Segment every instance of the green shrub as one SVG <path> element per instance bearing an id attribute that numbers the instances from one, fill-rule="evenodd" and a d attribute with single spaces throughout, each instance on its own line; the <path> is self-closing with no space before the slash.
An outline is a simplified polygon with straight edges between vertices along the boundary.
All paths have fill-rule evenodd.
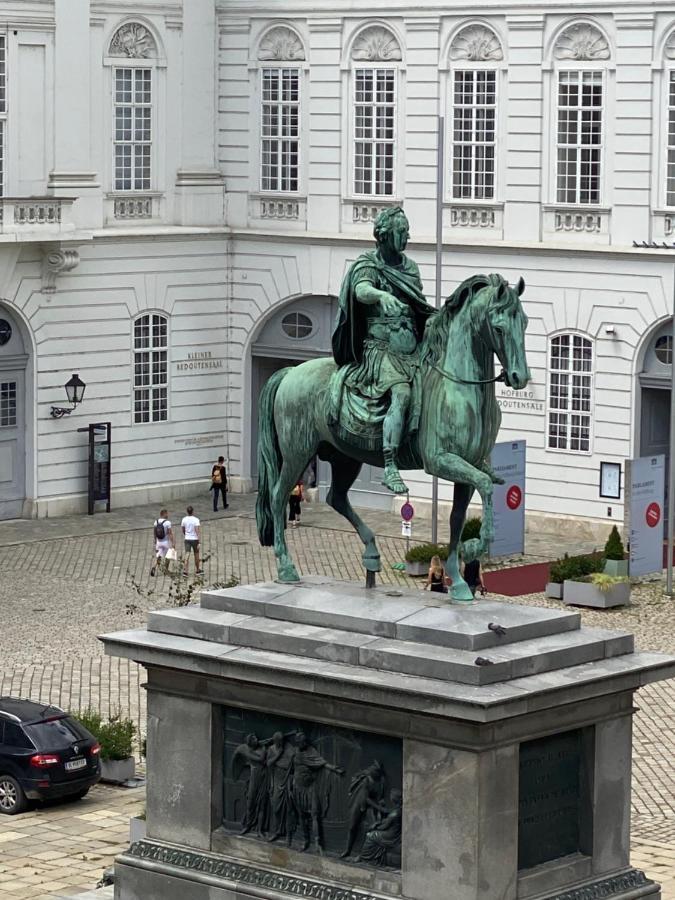
<path id="1" fill-rule="evenodd" d="M 473 539 L 479 538 L 482 521 L 480 517 L 474 517 L 466 520 L 461 536 L 461 541 L 464 542 Z"/>
<path id="2" fill-rule="evenodd" d="M 598 553 L 580 555 L 571 557 L 567 554 L 562 558 L 555 561 L 550 567 L 550 582 L 561 584 L 566 580 L 579 580 L 594 573 L 601 572 L 604 566 L 604 558 Z"/>
<path id="3" fill-rule="evenodd" d="M 136 731 L 136 727 L 131 719 L 122 718 L 120 712 L 112 716 L 106 721 L 103 720 L 102 715 L 89 707 L 81 712 L 72 714 L 97 740 L 101 747 L 101 760 L 119 760 L 128 758 L 133 755 L 133 741 Z"/>
<path id="4" fill-rule="evenodd" d="M 629 582 L 629 578 L 621 576 L 612 576 L 601 572 L 597 572 L 590 575 L 588 579 L 597 589 L 603 593 L 608 593 L 615 585 Z"/>
<path id="5" fill-rule="evenodd" d="M 405 556 L 406 561 L 411 563 L 415 562 L 424 563 L 430 563 L 432 557 L 437 555 L 443 561 L 447 560 L 448 552 L 448 546 L 444 544 L 438 544 L 426 543 L 416 545 L 410 548 L 407 552 Z"/>
<path id="6" fill-rule="evenodd" d="M 604 555 L 607 560 L 623 560 L 625 556 L 624 546 L 620 536 L 616 525 L 614 525 L 606 542 L 604 550 Z"/>

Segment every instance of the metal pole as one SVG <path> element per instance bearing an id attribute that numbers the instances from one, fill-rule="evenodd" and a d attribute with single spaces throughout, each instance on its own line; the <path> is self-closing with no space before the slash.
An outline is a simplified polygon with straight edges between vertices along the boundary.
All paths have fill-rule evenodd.
<path id="1" fill-rule="evenodd" d="M 444 160 L 444 117 L 439 115 L 437 126 L 437 187 L 436 210 L 436 272 L 435 295 L 435 305 L 438 309 L 441 304 L 442 280 L 442 247 Z M 431 543 L 438 543 L 438 498 L 439 488 L 437 476 L 432 476 L 432 483 Z"/>
<path id="2" fill-rule="evenodd" d="M 675 272 L 674 269 L 673 300 L 673 313 L 671 345 L 671 387 L 670 410 L 670 426 L 668 480 L 668 505 L 667 552 L 666 581 L 666 594 L 673 597 L 673 548 L 675 529 L 675 402 Z"/>

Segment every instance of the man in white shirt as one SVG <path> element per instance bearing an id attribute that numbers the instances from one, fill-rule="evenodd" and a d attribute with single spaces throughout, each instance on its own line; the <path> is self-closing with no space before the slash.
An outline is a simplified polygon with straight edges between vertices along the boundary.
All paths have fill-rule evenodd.
<path id="1" fill-rule="evenodd" d="M 170 548 L 175 546 L 172 525 L 168 518 L 168 513 L 167 509 L 162 509 L 158 517 L 153 524 L 153 535 L 155 539 L 155 559 L 150 570 L 150 575 L 154 576 L 159 561 L 166 558 L 167 553 Z"/>
<path id="2" fill-rule="evenodd" d="M 196 575 L 204 574 L 200 564 L 199 543 L 200 545 L 200 520 L 193 513 L 193 506 L 187 506 L 187 515 L 182 519 L 181 526 L 184 537 L 185 553 L 186 553 L 183 573 L 184 577 L 188 575 L 188 571 L 190 552 L 194 552 L 195 559 Z"/>

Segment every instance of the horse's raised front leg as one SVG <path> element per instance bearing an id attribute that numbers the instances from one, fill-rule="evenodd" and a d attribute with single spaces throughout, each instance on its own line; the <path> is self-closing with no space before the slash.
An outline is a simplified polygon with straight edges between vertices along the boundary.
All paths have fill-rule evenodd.
<path id="1" fill-rule="evenodd" d="M 477 490 L 481 498 L 483 511 L 480 537 L 466 542 L 463 548 L 467 560 L 479 557 L 487 551 L 494 536 L 493 511 L 492 503 L 493 485 L 491 477 L 466 461 L 456 454 L 443 453 L 428 461 L 425 468 L 428 473 L 454 482 L 457 488 L 463 486 L 471 491 Z M 454 578 L 451 593 L 453 599 L 463 601 L 473 599 L 470 590 L 462 578 L 455 587 Z M 447 572 L 452 577 L 452 572 Z"/>
<path id="2" fill-rule="evenodd" d="M 353 525 L 364 545 L 364 549 L 362 557 L 366 571 L 377 572 L 381 570 L 380 556 L 372 530 L 365 524 L 352 507 L 348 497 L 348 492 L 359 474 L 362 464 L 358 461 L 341 454 L 336 453 L 330 458 L 332 472 L 330 489 L 326 499 L 329 505 L 342 515 Z"/>
<path id="3" fill-rule="evenodd" d="M 449 551 L 445 570 L 452 580 L 451 595 L 453 599 L 463 601 L 472 600 L 473 596 L 470 589 L 461 575 L 459 564 L 459 546 L 466 517 L 466 513 L 474 488 L 466 483 L 456 483 L 454 486 L 453 501 L 450 519 L 450 534 Z"/>
<path id="4" fill-rule="evenodd" d="M 300 580 L 287 546 L 285 533 L 287 505 L 290 493 L 305 469 L 308 461 L 290 463 L 285 459 L 277 482 L 273 489 L 271 505 L 274 525 L 274 551 L 277 558 L 277 564 L 278 580 L 283 583 L 295 582 Z"/>

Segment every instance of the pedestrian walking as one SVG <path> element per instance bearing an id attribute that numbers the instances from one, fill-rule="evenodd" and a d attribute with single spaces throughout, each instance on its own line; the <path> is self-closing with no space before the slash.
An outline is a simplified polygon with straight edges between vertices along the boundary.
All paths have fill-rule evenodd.
<path id="1" fill-rule="evenodd" d="M 486 591 L 482 576 L 480 562 L 478 558 L 464 563 L 463 577 L 470 589 L 474 597 L 479 588 L 481 595 L 485 595 Z"/>
<path id="2" fill-rule="evenodd" d="M 436 555 L 431 558 L 428 574 L 427 581 L 424 589 L 428 589 L 432 592 L 436 592 L 447 593 L 447 584 L 449 581 L 445 574 L 444 568 L 439 556 Z"/>
<path id="3" fill-rule="evenodd" d="M 153 534 L 155 542 L 155 558 L 150 570 L 150 575 L 154 577 L 157 566 L 162 559 L 165 559 L 170 548 L 175 547 L 175 542 L 171 523 L 168 517 L 168 513 L 167 509 L 162 509 L 158 517 L 153 524 Z"/>
<path id="4" fill-rule="evenodd" d="M 184 536 L 185 554 L 183 573 L 184 577 L 188 575 L 190 553 L 193 552 L 195 559 L 195 574 L 198 575 L 204 574 L 200 564 L 200 519 L 194 515 L 194 510 L 192 506 L 188 506 L 186 511 L 187 515 L 181 520 L 181 528 Z"/>
<path id="5" fill-rule="evenodd" d="M 212 467 L 211 482 L 211 490 L 213 494 L 213 511 L 218 512 L 218 502 L 219 494 L 222 494 L 222 507 L 224 510 L 228 508 L 227 497 L 227 477 L 224 456 L 219 456 L 216 464 Z"/>
<path id="6" fill-rule="evenodd" d="M 304 499 L 303 490 L 303 484 L 301 480 L 299 480 L 291 492 L 289 499 L 289 520 L 294 528 L 300 524 L 301 508 L 301 504 Z"/>

